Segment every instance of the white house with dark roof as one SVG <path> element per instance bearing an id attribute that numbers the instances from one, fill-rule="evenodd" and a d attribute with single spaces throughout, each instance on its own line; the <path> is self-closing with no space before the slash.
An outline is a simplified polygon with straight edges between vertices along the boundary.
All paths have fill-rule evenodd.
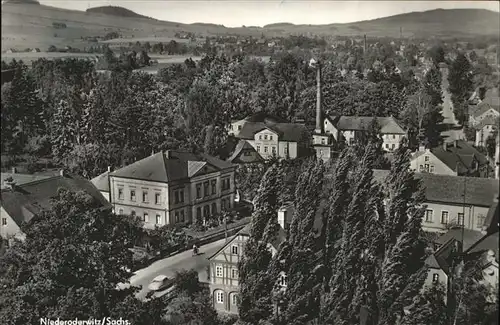
<path id="1" fill-rule="evenodd" d="M 57 196 L 57 192 L 59 188 L 63 188 L 73 191 L 83 191 L 93 197 L 96 207 L 105 208 L 111 208 L 110 204 L 106 200 L 99 192 L 92 183 L 85 179 L 77 176 L 65 175 L 61 173 L 61 175 L 45 178 L 22 184 L 17 184 L 14 182 L 9 182 L 6 187 L 1 190 L 0 209 L 0 236 L 4 239 L 9 239 L 15 237 L 23 239 L 24 235 L 21 230 L 21 225 L 31 220 L 33 216 L 45 209 L 49 209 L 51 206 L 50 200 Z"/>
<path id="2" fill-rule="evenodd" d="M 498 88 L 493 88 L 486 91 L 484 99 L 477 105 L 473 105 L 469 107 L 469 125 L 473 127 L 480 123 L 483 119 L 488 118 L 495 119 L 500 117 L 500 101 L 499 92 Z"/>
<path id="3" fill-rule="evenodd" d="M 461 225 L 470 230 L 481 231 L 491 224 L 490 211 L 495 204 L 499 193 L 499 187 L 500 183 L 497 179 L 472 177 L 462 177 L 424 173 L 415 173 L 415 177 L 422 180 L 422 184 L 425 189 L 425 203 L 427 206 L 423 221 L 422 226 L 425 231 L 436 232 L 446 232 L 447 228 L 454 225 Z M 389 171 L 385 170 L 374 170 L 374 179 L 384 185 Z"/>
<path id="4" fill-rule="evenodd" d="M 99 175 L 92 179 L 91 180 L 91 181 L 94 185 L 108 201 L 109 202 L 110 201 L 110 197 L 109 195 L 110 191 L 109 186 L 109 174 L 111 171 L 111 167 L 109 166 L 107 171 Z"/>
<path id="5" fill-rule="evenodd" d="M 418 151 L 413 154 L 410 164 L 410 168 L 415 171 L 434 174 L 459 176 L 463 175 L 486 176 L 490 173 L 490 163 L 486 156 L 465 141 L 461 140 L 456 140 L 452 143 L 446 142 L 439 146 L 430 149 L 421 147 Z"/>
<path id="6" fill-rule="evenodd" d="M 181 224 L 188 223 L 198 220 L 202 222 L 212 215 L 233 207 L 236 193 L 235 182 L 235 171 L 236 165 L 202 153 L 194 153 L 176 150 L 170 150 L 157 153 L 122 168 L 109 173 L 110 201 L 114 209 L 115 213 L 140 217 L 144 222 L 144 226 L 149 228 L 171 224 Z"/>
<path id="7" fill-rule="evenodd" d="M 324 119 L 324 130 L 328 133 L 332 134 L 335 140 L 338 141 L 343 139 L 347 145 L 351 145 L 358 141 L 365 132 L 369 129 L 375 119 L 380 127 L 380 131 L 383 142 L 382 146 L 384 150 L 390 152 L 396 150 L 407 133 L 393 117 L 370 117 L 348 116 L 338 116 L 336 117 L 328 117 Z"/>
<path id="8" fill-rule="evenodd" d="M 487 139 L 495 133 L 498 129 L 498 124 L 499 118 L 488 117 L 483 119 L 475 125 L 474 129 L 476 130 L 475 141 L 475 147 L 485 147 Z"/>
<path id="9" fill-rule="evenodd" d="M 238 142 L 231 155 L 227 160 L 228 161 L 235 164 L 243 164 L 262 163 L 265 161 L 262 157 L 248 141 L 243 139 Z"/>
<path id="10" fill-rule="evenodd" d="M 235 135 L 238 139 L 246 140 L 257 152 L 263 159 L 268 159 L 274 156 L 279 158 L 292 159 L 303 156 L 308 155 L 310 146 L 310 135 L 305 125 L 292 123 L 277 123 L 266 120 L 263 122 L 246 122 L 241 124 L 241 128 Z"/>

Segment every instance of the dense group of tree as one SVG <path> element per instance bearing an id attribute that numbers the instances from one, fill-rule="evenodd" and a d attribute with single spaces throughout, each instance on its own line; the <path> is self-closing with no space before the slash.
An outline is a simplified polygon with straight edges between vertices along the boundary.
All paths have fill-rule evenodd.
<path id="1" fill-rule="evenodd" d="M 275 243 L 279 228 L 276 215 L 281 184 L 279 166 L 272 166 L 266 171 L 255 199 L 255 209 L 251 223 L 251 234 L 243 251 L 244 255 L 239 265 L 240 303 L 239 308 L 240 324 L 360 324 L 360 318 L 373 325 L 406 324 L 428 324 L 445 325 L 456 319 L 456 324 L 494 324 L 499 302 L 489 302 L 486 286 L 477 281 L 471 268 L 464 267 L 462 273 L 454 281 L 454 301 L 459 302 L 452 308 L 445 305 L 445 292 L 437 285 L 423 288 L 427 273 L 424 261 L 429 253 L 426 238 L 421 226 L 424 210 L 422 188 L 409 169 L 409 154 L 405 145 L 397 150 L 390 173 L 383 187 L 374 182 L 372 169 L 374 163 L 373 150 L 370 144 L 361 150 L 346 149 L 332 166 L 324 166 L 322 162 L 311 160 L 305 164 L 297 181 L 293 197 L 294 211 L 287 237 L 273 254 L 269 249 L 269 243 Z M 284 291 L 279 282 L 280 274 L 286 274 L 287 287 Z"/>

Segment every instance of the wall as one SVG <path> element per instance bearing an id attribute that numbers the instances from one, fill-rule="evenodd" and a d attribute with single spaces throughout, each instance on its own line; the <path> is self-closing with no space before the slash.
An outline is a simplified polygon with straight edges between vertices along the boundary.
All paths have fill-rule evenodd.
<path id="1" fill-rule="evenodd" d="M 100 191 L 100 192 L 107 201 L 110 202 L 110 193 L 106 191 Z"/>
<path id="2" fill-rule="evenodd" d="M 330 119 L 325 119 L 324 122 L 324 129 L 326 133 L 328 133 L 332 134 L 336 141 L 337 139 L 338 141 L 338 131 L 335 127 L 329 120 Z"/>
<path id="3" fill-rule="evenodd" d="M 279 141 L 279 157 L 282 158 L 286 159 L 287 157 L 291 159 L 294 159 L 300 156 L 299 148 L 297 143 L 295 142 Z"/>
<path id="4" fill-rule="evenodd" d="M 231 124 L 228 131 L 228 134 L 231 134 L 235 136 L 239 135 L 239 132 L 245 123 L 246 122 L 243 118 L 243 120 L 236 121 L 232 123 Z"/>
<path id="5" fill-rule="evenodd" d="M 429 173 L 444 175 L 448 175 L 457 176 L 457 173 L 442 162 L 433 154 L 427 149 L 426 149 L 425 153 L 421 154 L 417 157 L 411 159 L 410 166 L 411 169 L 417 172 L 419 172 L 420 165 L 424 166 L 428 163 L 429 167 L 434 166 L 432 173 L 430 168 Z M 429 160 L 425 162 L 427 156 Z"/>
<path id="6" fill-rule="evenodd" d="M 405 135 L 403 134 L 384 134 L 382 135 L 383 143 L 383 149 L 386 151 L 393 151 L 399 148 L 401 141 Z"/>
<path id="7" fill-rule="evenodd" d="M 260 162 L 261 160 L 257 152 L 253 150 L 249 149 L 243 149 L 237 158 L 243 163 L 247 163 Z"/>
<path id="8" fill-rule="evenodd" d="M 3 207 L 0 207 L 0 237 L 4 239 L 8 239 L 18 234 L 22 234 L 20 229 L 19 227 L 11 217 L 4 209 Z M 5 217 L 7 224 L 3 226 L 3 220 Z"/>
<path id="9" fill-rule="evenodd" d="M 432 221 L 426 221 L 426 215 L 424 214 L 422 226 L 425 231 L 434 231 L 442 232 L 446 230 L 446 225 L 441 223 L 441 219 L 442 211 L 448 211 L 448 224 L 458 224 L 458 214 L 463 212 L 463 205 L 438 202 L 424 202 L 427 206 L 427 210 L 432 210 L 433 212 Z M 481 231 L 484 221 L 490 207 L 466 206 L 464 220 L 464 224 L 466 229 Z"/>
<path id="10" fill-rule="evenodd" d="M 424 290 L 429 287 L 433 286 L 433 280 L 434 274 L 438 274 L 438 281 L 443 285 L 443 289 L 447 292 L 448 282 L 448 277 L 446 273 L 441 269 L 439 269 L 429 268 L 427 276 L 425 280 L 423 288 Z M 445 294 L 444 299 L 445 304 L 447 301 L 447 297 Z"/>
<path id="11" fill-rule="evenodd" d="M 273 156 L 281 156 L 281 153 L 279 151 L 280 148 L 278 147 L 279 139 L 278 134 L 268 129 L 265 129 L 256 133 L 254 137 L 254 141 L 256 150 L 264 159 L 268 159 Z"/>
<path id="12" fill-rule="evenodd" d="M 484 125 L 482 129 L 476 131 L 476 135 L 475 144 L 477 147 L 482 146 L 486 146 L 486 141 L 491 134 L 495 131 L 495 126 L 493 125 Z"/>

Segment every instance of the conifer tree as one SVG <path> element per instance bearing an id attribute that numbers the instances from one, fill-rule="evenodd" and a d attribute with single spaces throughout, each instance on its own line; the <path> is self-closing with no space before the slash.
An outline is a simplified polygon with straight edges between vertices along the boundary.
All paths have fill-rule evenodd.
<path id="1" fill-rule="evenodd" d="M 442 285 L 434 284 L 415 297 L 413 303 L 409 309 L 409 313 L 404 316 L 401 321 L 401 325 L 418 325 L 422 324 L 445 325 L 449 324 L 447 317 L 447 308 L 444 301 L 445 295 L 445 291 Z"/>
<path id="2" fill-rule="evenodd" d="M 54 158 L 59 161 L 63 161 L 76 143 L 75 138 L 75 132 L 76 126 L 72 117 L 68 104 L 65 100 L 61 100 L 58 104 L 53 118 L 51 134 L 52 150 Z"/>

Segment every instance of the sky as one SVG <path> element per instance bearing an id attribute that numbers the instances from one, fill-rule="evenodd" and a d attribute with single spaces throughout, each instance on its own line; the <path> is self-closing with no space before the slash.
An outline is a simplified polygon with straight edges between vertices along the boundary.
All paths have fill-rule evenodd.
<path id="1" fill-rule="evenodd" d="M 222 0 L 216 1 L 204 0 L 82 0 L 39 0 L 41 4 L 68 9 L 83 10 L 92 7 L 112 5 L 124 7 L 140 14 L 162 20 L 184 23 L 202 22 L 207 23 L 222 24 L 227 27 L 254 26 L 261 26 L 272 23 L 287 22 L 298 24 L 318 24 L 345 23 L 372 19 L 415 11 L 422 11 L 440 8 L 446 9 L 457 8 L 470 8 L 487 9 L 499 12 L 499 2 L 495 0 L 491 1 L 347 1 L 283 0 Z"/>

